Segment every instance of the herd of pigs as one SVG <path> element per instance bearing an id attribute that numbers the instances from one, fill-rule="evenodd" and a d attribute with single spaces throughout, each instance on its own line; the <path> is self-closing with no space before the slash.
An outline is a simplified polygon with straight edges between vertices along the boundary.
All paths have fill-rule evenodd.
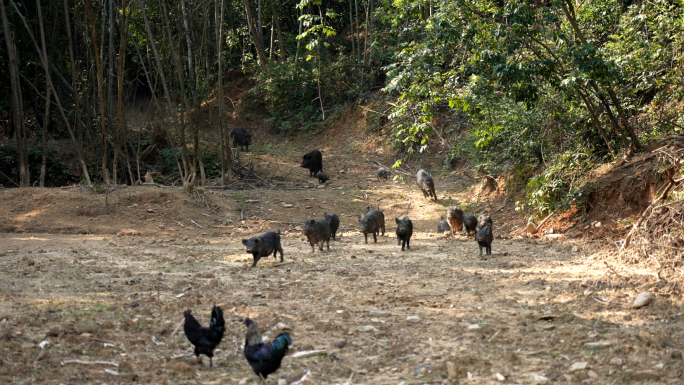
<path id="1" fill-rule="evenodd" d="M 493 239 L 492 227 L 493 223 L 489 215 L 484 214 L 476 218 L 472 215 L 465 215 L 464 211 L 456 207 L 446 208 L 446 221 L 442 218 L 438 225 L 438 231 L 442 233 L 450 230 L 453 235 L 464 230 L 468 236 L 474 236 L 482 256 L 483 248 L 487 255 L 491 255 L 491 246 Z M 324 218 L 319 220 L 309 219 L 305 220 L 301 231 L 307 238 L 314 252 L 317 245 L 322 252 L 325 243 L 329 251 L 330 240 L 336 240 L 336 233 L 340 225 L 340 218 L 335 214 L 324 213 Z M 253 268 L 259 260 L 272 254 L 275 259 L 280 252 L 280 262 L 284 262 L 283 251 L 280 241 L 280 232 L 268 232 L 260 236 L 242 240 L 247 252 L 253 255 Z M 365 216 L 358 218 L 359 230 L 364 236 L 368 244 L 368 235 L 372 233 L 375 244 L 379 233 L 385 236 L 385 218 L 383 210 L 368 207 Z M 301 167 L 308 169 L 311 177 L 317 177 L 320 183 L 324 183 L 331 178 L 323 172 L 321 151 L 313 150 L 303 156 Z M 397 239 L 402 251 L 410 248 L 410 239 L 413 233 L 413 224 L 407 215 L 404 219 L 395 218 Z M 433 198 L 437 200 L 433 179 L 427 171 L 420 169 L 416 176 L 417 184 L 423 193 L 425 198 Z M 230 133 L 235 144 L 248 150 L 253 135 L 243 128 L 236 128 Z M 377 172 L 377 177 L 386 180 L 391 176 L 391 170 L 381 167 Z"/>

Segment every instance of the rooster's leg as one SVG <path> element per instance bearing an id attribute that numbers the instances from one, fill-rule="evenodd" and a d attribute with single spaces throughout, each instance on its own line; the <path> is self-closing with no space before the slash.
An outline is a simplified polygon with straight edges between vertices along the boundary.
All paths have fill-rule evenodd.
<path id="1" fill-rule="evenodd" d="M 210 368 L 211 368 L 215 367 L 213 365 L 213 359 L 212 357 L 208 357 L 210 358 Z"/>
<path id="2" fill-rule="evenodd" d="M 267 385 L 267 383 L 263 376 L 259 373 L 259 376 L 262 381 L 263 384 L 266 385 Z"/>

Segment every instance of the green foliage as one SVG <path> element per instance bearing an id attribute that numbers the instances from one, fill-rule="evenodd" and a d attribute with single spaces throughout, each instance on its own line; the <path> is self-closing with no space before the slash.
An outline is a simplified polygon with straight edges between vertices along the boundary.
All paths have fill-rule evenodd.
<path id="1" fill-rule="evenodd" d="M 584 200 L 591 190 L 591 186 L 582 183 L 582 176 L 589 170 L 597 165 L 596 159 L 586 152 L 567 152 L 557 157 L 543 172 L 529 180 L 528 185 L 527 200 L 523 202 L 516 202 L 516 210 L 530 210 L 540 215 L 545 215 L 559 208 L 569 208 L 572 204 L 582 208 Z"/>
<path id="2" fill-rule="evenodd" d="M 68 166 L 56 152 L 49 150 L 46 158 L 45 187 L 51 187 L 62 186 L 71 183 L 75 183 L 79 180 L 70 175 Z M 19 172 L 18 153 L 15 147 L 4 146 L 0 148 L 0 170 L 15 182 L 19 183 Z M 39 181 L 41 171 L 43 154 L 42 149 L 29 148 L 28 156 L 29 166 L 29 170 L 32 182 L 37 186 Z M 11 182 L 4 177 L 0 175 L 0 183 L 7 186 L 14 186 Z"/>

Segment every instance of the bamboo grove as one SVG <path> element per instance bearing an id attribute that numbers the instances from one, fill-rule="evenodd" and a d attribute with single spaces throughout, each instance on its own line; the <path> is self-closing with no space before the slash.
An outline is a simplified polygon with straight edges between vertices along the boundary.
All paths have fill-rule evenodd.
<path id="1" fill-rule="evenodd" d="M 0 0 L 3 33 L 0 48 L 0 86 L 6 97 L 0 101 L 0 135 L 17 150 L 4 153 L 3 181 L 24 187 L 45 184 L 48 146 L 58 140 L 76 157 L 81 181 L 87 185 L 131 183 L 141 180 L 140 154 L 146 144 L 141 135 L 154 113 L 171 150 L 168 155 L 185 187 L 206 183 L 208 173 L 204 155 L 209 147 L 201 135 L 201 106 L 218 97 L 220 139 L 210 147 L 216 151 L 222 181 L 232 178 L 225 85 L 236 72 L 249 76 L 254 86 L 249 96 L 270 113 L 273 125 L 283 132 L 307 129 L 333 118 L 343 106 L 371 99 L 385 103 L 385 123 L 378 125 L 378 133 L 387 136 L 406 156 L 425 149 L 435 137 L 448 145 L 447 164 L 458 157 L 494 171 L 502 167 L 532 168 L 571 156 L 599 161 L 648 149 L 646 143 L 657 136 L 682 133 L 682 61 L 684 5 L 681 1 L 501 1 L 465 0 L 414 1 L 400 0 L 137 0 Z M 146 99 L 145 124 L 136 128 L 127 121 L 126 107 Z"/>

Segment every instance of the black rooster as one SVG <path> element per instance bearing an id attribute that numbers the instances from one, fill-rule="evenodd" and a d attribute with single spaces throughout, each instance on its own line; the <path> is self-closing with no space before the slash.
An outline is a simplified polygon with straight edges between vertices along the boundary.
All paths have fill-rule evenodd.
<path id="1" fill-rule="evenodd" d="M 265 379 L 270 374 L 274 373 L 279 369 L 282 360 L 289 350 L 289 345 L 293 343 L 289 333 L 280 333 L 270 344 L 264 344 L 257 325 L 253 320 L 246 318 L 243 323 L 248 327 L 244 349 L 245 357 L 255 373 Z"/>
<path id="2" fill-rule="evenodd" d="M 203 354 L 210 358 L 210 367 L 213 367 L 213 351 L 220 343 L 225 331 L 225 322 L 223 317 L 223 313 L 220 307 L 213 306 L 212 313 L 209 327 L 204 327 L 193 317 L 191 309 L 184 312 L 185 321 L 184 326 L 184 332 L 189 341 L 195 346 L 194 354 L 198 357 Z"/>

